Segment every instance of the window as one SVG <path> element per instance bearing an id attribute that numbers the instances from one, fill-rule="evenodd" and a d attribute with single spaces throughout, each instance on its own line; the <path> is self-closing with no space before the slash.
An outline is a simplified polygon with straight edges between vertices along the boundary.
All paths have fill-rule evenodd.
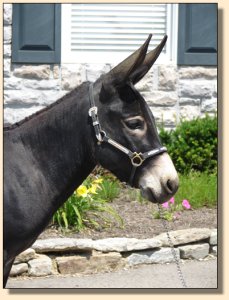
<path id="1" fill-rule="evenodd" d="M 177 32 L 177 4 L 62 4 L 62 63 L 83 63 L 87 62 L 96 63 L 116 63 L 126 57 L 139 47 L 146 39 L 149 33 L 154 33 L 152 38 L 149 50 L 154 48 L 161 40 L 165 34 L 168 34 L 168 40 L 164 49 L 158 60 L 159 63 L 171 61 L 175 61 L 176 54 Z"/>

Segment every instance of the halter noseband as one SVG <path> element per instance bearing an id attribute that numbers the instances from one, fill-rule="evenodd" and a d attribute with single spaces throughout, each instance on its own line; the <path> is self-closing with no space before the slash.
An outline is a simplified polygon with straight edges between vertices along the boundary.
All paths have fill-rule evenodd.
<path id="1" fill-rule="evenodd" d="M 107 136 L 106 132 L 103 130 L 101 128 L 98 117 L 98 109 L 96 105 L 95 104 L 93 92 L 93 83 L 91 83 L 89 89 L 89 96 L 90 108 L 88 113 L 92 120 L 92 122 L 95 132 L 96 137 L 98 141 L 98 144 L 105 142 L 111 145 L 115 148 L 124 153 L 129 157 L 132 165 L 132 168 L 128 184 L 131 186 L 133 185 L 134 176 L 137 168 L 141 166 L 144 161 L 149 158 L 157 155 L 164 152 L 168 152 L 166 147 L 161 147 L 142 153 L 133 152 L 124 146 Z"/>

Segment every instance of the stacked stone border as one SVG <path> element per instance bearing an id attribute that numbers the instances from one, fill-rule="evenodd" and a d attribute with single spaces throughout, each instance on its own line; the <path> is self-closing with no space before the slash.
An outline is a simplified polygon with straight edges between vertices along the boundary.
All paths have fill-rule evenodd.
<path id="1" fill-rule="evenodd" d="M 165 232 L 150 239 L 120 238 L 109 238 L 97 240 L 87 239 L 63 238 L 38 239 L 31 247 L 22 253 L 16 258 L 10 274 L 11 277 L 20 275 L 38 277 L 52 275 L 58 275 L 75 274 L 80 275 L 91 274 L 114 271 L 119 269 L 130 268 L 138 265 L 151 264 L 162 264 L 174 262 L 174 258 Z M 183 260 L 191 259 L 198 260 L 217 256 L 217 230 L 205 228 L 192 228 L 182 230 L 172 231 L 169 233 L 173 243 L 177 257 Z"/>

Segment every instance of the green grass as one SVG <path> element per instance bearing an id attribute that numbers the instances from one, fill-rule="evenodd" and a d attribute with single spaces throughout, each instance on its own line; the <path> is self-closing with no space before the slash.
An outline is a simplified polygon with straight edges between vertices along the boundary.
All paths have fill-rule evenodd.
<path id="1" fill-rule="evenodd" d="M 176 202 L 181 203 L 184 198 L 188 200 L 193 208 L 200 208 L 205 206 L 208 207 L 215 207 L 217 204 L 217 178 L 216 174 L 211 174 L 195 172 L 191 172 L 186 175 L 179 175 L 180 184 L 179 189 L 175 196 Z"/>

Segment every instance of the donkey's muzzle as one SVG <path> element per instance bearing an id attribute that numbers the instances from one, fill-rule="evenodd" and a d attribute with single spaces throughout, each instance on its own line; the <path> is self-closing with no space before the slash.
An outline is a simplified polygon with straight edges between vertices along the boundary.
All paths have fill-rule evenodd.
<path id="1" fill-rule="evenodd" d="M 139 177 L 138 185 L 141 191 L 142 196 L 150 201 L 154 203 L 163 203 L 169 200 L 173 196 L 174 196 L 178 189 L 179 185 L 179 180 L 178 175 L 172 162 L 168 154 L 164 153 L 156 157 L 145 166 L 142 171 Z"/>
<path id="2" fill-rule="evenodd" d="M 154 203 L 163 203 L 167 201 L 173 196 L 174 196 L 177 191 L 179 186 L 179 181 L 177 176 L 175 179 L 170 179 L 164 182 L 161 182 L 161 187 L 160 192 L 153 187 L 140 186 L 141 194 L 143 197 L 150 201 Z"/>

